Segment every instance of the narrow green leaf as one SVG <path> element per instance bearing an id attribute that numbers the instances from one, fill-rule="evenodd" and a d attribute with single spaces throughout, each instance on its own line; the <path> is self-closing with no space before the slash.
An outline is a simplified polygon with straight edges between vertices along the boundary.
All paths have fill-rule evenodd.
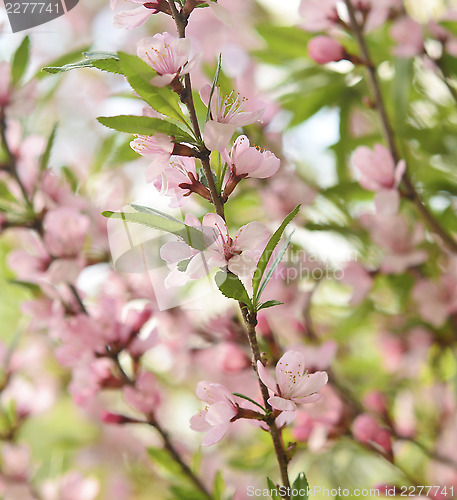
<path id="1" fill-rule="evenodd" d="M 208 497 L 202 492 L 193 487 L 188 487 L 179 485 L 172 485 L 169 489 L 173 495 L 172 500 L 207 500 Z"/>
<path id="2" fill-rule="evenodd" d="M 209 99 L 207 110 L 206 118 L 206 122 L 208 122 L 210 118 L 211 112 L 211 101 L 216 87 L 218 82 L 221 67 L 222 57 L 221 52 L 218 57 L 218 62 L 216 70 L 211 89 Z"/>
<path id="3" fill-rule="evenodd" d="M 256 298 L 261 282 L 262 278 L 264 274 L 269 261 L 274 250 L 279 242 L 282 235 L 284 231 L 287 226 L 293 219 L 297 214 L 300 208 L 299 204 L 284 220 L 280 226 L 275 232 L 270 239 L 265 248 L 258 262 L 256 270 L 254 274 L 252 282 L 253 288 L 253 297 Z"/>
<path id="4" fill-rule="evenodd" d="M 177 126 L 167 121 L 156 118 L 146 117 L 148 116 L 123 115 L 107 117 L 98 117 L 97 120 L 103 125 L 107 127 L 121 132 L 128 133 L 151 136 L 157 133 L 162 133 L 171 136 L 175 142 L 180 142 L 195 143 L 194 139 L 186 132 Z"/>
<path id="5" fill-rule="evenodd" d="M 273 500 L 281 498 L 278 492 L 278 488 L 277 487 L 269 477 L 267 477 L 267 483 L 269 491 L 270 491 L 270 495 Z"/>
<path id="6" fill-rule="evenodd" d="M 13 57 L 12 62 L 12 84 L 17 85 L 21 80 L 26 70 L 29 61 L 30 47 L 30 40 L 29 36 L 26 36 L 16 51 Z"/>
<path id="7" fill-rule="evenodd" d="M 191 130 L 179 105 L 179 97 L 170 88 L 166 87 L 161 88 L 155 87 L 149 82 L 158 74 L 138 57 L 119 52 L 121 68 L 132 88 L 155 110 L 167 116 L 182 122 Z"/>
<path id="8" fill-rule="evenodd" d="M 297 494 L 292 496 L 291 500 L 308 500 L 308 482 L 305 473 L 301 471 L 293 483 L 292 490 L 297 490 Z M 306 494 L 299 494 L 304 493 Z"/>
<path id="9" fill-rule="evenodd" d="M 285 244 L 276 257 L 266 273 L 262 281 L 257 294 L 254 299 L 254 303 L 257 304 L 266 286 L 270 280 L 283 257 L 289 245 L 294 231 L 293 230 L 287 239 Z M 267 306 L 270 307 L 272 306 Z"/>
<path id="10" fill-rule="evenodd" d="M 174 477 L 182 475 L 182 470 L 180 465 L 172 459 L 167 451 L 163 449 L 151 447 L 147 449 L 148 454 L 154 463 L 158 465 L 166 472 Z"/>
<path id="11" fill-rule="evenodd" d="M 117 54 L 112 53 L 92 51 L 93 52 L 83 52 L 85 59 L 81 60 L 82 61 L 73 62 L 59 66 L 55 65 L 45 66 L 42 70 L 52 74 L 66 72 L 73 70 L 73 69 L 88 68 L 94 67 L 106 71 L 123 75 Z"/>
<path id="12" fill-rule="evenodd" d="M 155 229 L 173 234 L 181 238 L 190 246 L 198 250 L 205 250 L 207 247 L 202 232 L 180 221 L 158 211 L 151 213 L 139 212 L 135 213 L 119 212 L 106 211 L 101 214 L 109 218 L 122 220 L 126 222 L 140 224 Z"/>
<path id="13" fill-rule="evenodd" d="M 57 124 L 56 124 L 53 129 L 48 139 L 46 147 L 40 159 L 40 170 L 42 171 L 48 168 L 51 153 L 55 138 L 57 129 Z"/>
<path id="14" fill-rule="evenodd" d="M 245 395 L 244 395 L 240 393 L 231 393 L 234 395 L 241 398 L 246 400 L 252 403 L 260 408 L 266 413 L 266 411 L 264 407 L 254 400 Z"/>
<path id="15" fill-rule="evenodd" d="M 55 67 L 51 66 L 43 67 L 42 70 L 43 71 L 53 74 L 61 73 L 70 71 L 74 69 L 86 68 L 87 67 L 92 67 L 92 61 L 88 60 L 83 60 L 76 62 L 67 64 L 60 67 Z"/>
<path id="16" fill-rule="evenodd" d="M 216 473 L 213 484 L 213 496 L 214 500 L 222 500 L 225 489 L 225 483 L 221 469 L 220 471 L 219 469 Z"/>
<path id="17" fill-rule="evenodd" d="M 61 56 L 54 60 L 48 63 L 49 64 L 45 67 L 58 68 L 68 64 L 73 63 L 80 59 L 82 53 L 88 50 L 90 47 L 84 46 L 62 56 Z M 37 73 L 34 78 L 41 79 L 48 76 L 51 72 L 45 71 L 43 67 Z"/>
<path id="18" fill-rule="evenodd" d="M 257 307 L 257 311 L 268 308 L 283 304 L 284 303 L 276 300 L 269 300 Z"/>
<path id="19" fill-rule="evenodd" d="M 252 303 L 244 286 L 240 279 L 236 275 L 222 271 L 221 271 L 216 274 L 215 279 L 217 285 L 222 294 L 228 298 L 234 299 L 245 304 L 252 310 Z"/>

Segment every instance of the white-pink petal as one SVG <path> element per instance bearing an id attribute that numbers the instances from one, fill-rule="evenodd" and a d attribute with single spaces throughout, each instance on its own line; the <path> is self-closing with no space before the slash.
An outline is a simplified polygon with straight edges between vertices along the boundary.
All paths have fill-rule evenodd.
<path id="1" fill-rule="evenodd" d="M 257 369 L 260 380 L 262 381 L 265 386 L 274 392 L 277 393 L 278 389 L 277 383 L 273 376 L 270 373 L 264 366 L 260 361 L 257 361 Z"/>
<path id="2" fill-rule="evenodd" d="M 268 403 L 272 406 L 273 409 L 276 409 L 282 411 L 295 411 L 296 409 L 296 405 L 293 401 L 277 396 L 273 396 L 268 399 Z"/>

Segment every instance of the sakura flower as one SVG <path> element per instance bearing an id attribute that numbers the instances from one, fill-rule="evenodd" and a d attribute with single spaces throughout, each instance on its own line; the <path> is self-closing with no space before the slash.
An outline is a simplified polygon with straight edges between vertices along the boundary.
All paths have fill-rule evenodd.
<path id="1" fill-rule="evenodd" d="M 99 491 L 99 484 L 97 480 L 93 478 L 85 478 L 75 471 L 70 471 L 58 479 L 53 481 L 47 481 L 42 485 L 41 497 L 44 500 L 95 500 Z"/>
<path id="2" fill-rule="evenodd" d="M 376 144 L 372 150 L 365 146 L 361 146 L 356 149 L 353 156 L 353 164 L 359 171 L 361 175 L 359 181 L 362 187 L 369 190 L 376 191 L 375 202 L 377 212 L 382 215 L 394 215 L 398 210 L 400 198 L 397 189 L 405 172 L 406 168 L 406 163 L 402 160 L 395 166 L 391 153 L 382 145 Z"/>
<path id="3" fill-rule="evenodd" d="M 326 64 L 326 63 L 339 61 L 346 58 L 346 52 L 343 46 L 337 41 L 332 38 L 325 36 L 318 36 L 313 38 L 312 38 L 308 44 L 308 54 L 313 60 L 319 64 Z"/>
<path id="4" fill-rule="evenodd" d="M 319 371 L 309 375 L 305 369 L 305 360 L 303 354 L 297 351 L 288 351 L 281 357 L 276 367 L 276 380 L 263 365 L 259 360 L 257 363 L 257 368 L 259 376 L 262 381 L 274 394 L 268 401 L 272 408 L 282 411 L 295 411 L 297 408 L 297 404 L 311 403 L 319 400 L 321 396 L 317 392 L 324 387 L 328 380 L 327 372 Z"/>
<path id="5" fill-rule="evenodd" d="M 183 241 L 172 241 L 165 244 L 161 249 L 161 256 L 169 265 L 172 271 L 165 281 L 166 287 L 183 285 L 189 280 L 199 279 L 205 276 L 215 267 L 227 267 L 230 271 L 239 276 L 249 276 L 253 271 L 269 236 L 269 232 L 265 225 L 258 222 L 252 222 L 242 227 L 235 233 L 233 239 L 229 235 L 227 225 L 219 215 L 213 214 L 208 214 L 203 217 L 202 225 L 194 216 L 186 215 L 186 223 L 202 231 L 207 248 L 203 251 L 199 251 L 190 247 Z M 185 270 L 181 272 L 179 263 L 186 263 Z"/>
<path id="6" fill-rule="evenodd" d="M 246 177 L 257 178 L 266 178 L 275 174 L 278 170 L 280 166 L 280 161 L 274 154 L 269 151 L 261 151 L 254 147 L 250 147 L 249 139 L 244 135 L 237 137 L 230 154 L 225 149 L 221 156 L 230 167 L 231 173 L 224 189 L 224 195 L 229 196 L 241 179 Z"/>
<path id="7" fill-rule="evenodd" d="M 337 11 L 337 0 L 302 0 L 300 5 L 299 12 L 304 19 L 304 21 L 301 26 L 307 31 L 314 32 L 323 31 L 328 29 L 335 25 L 338 22 L 339 18 Z"/>
<path id="8" fill-rule="evenodd" d="M 158 87 L 163 87 L 169 84 L 175 79 L 189 72 L 196 62 L 196 58 L 189 59 L 190 49 L 190 43 L 189 39 L 178 38 L 166 32 L 157 34 L 152 37 L 144 38 L 137 43 L 137 55 L 156 71 L 159 76 L 155 77 L 151 80 L 151 84 Z"/>
<path id="9" fill-rule="evenodd" d="M 231 421 L 238 413 L 238 407 L 233 396 L 224 385 L 210 383 L 203 381 L 198 384 L 196 392 L 198 398 L 207 404 L 206 409 L 193 416 L 190 421 L 191 425 L 191 429 L 206 433 L 202 443 L 203 446 L 210 446 L 220 441 L 229 429 Z"/>
<path id="10" fill-rule="evenodd" d="M 131 148 L 142 156 L 152 160 L 146 172 L 146 182 L 153 182 L 169 165 L 170 158 L 174 149 L 174 145 L 171 140 L 167 135 L 159 133 L 152 136 L 148 136 L 138 135 L 137 138 L 130 143 Z"/>
<path id="11" fill-rule="evenodd" d="M 389 432 L 385 429 L 381 428 L 373 418 L 367 414 L 360 414 L 355 420 L 353 424 L 352 430 L 354 438 L 361 443 L 378 450 L 389 457 L 392 457 L 391 437 Z"/>
<path id="12" fill-rule="evenodd" d="M 208 149 L 223 152 L 229 142 L 237 127 L 244 126 L 255 122 L 262 116 L 264 109 L 253 111 L 244 111 L 247 104 L 247 98 L 241 97 L 232 93 L 229 95 L 222 95 L 219 87 L 216 87 L 212 96 L 210 104 L 211 85 L 207 84 L 202 87 L 200 91 L 200 97 L 205 105 L 210 107 L 211 115 L 211 119 L 206 123 L 204 131 L 204 141 L 205 145 Z"/>
<path id="13" fill-rule="evenodd" d="M 424 53 L 424 38 L 421 25 L 408 16 L 403 16 L 395 21 L 391 29 L 390 33 L 397 45 L 394 50 L 394 54 L 404 58 L 413 57 Z"/>
<path id="14" fill-rule="evenodd" d="M 124 397 L 128 404 L 141 413 L 148 414 L 154 413 L 160 402 L 160 395 L 157 388 L 156 380 L 153 374 L 149 372 L 146 372 L 139 375 L 136 382 L 135 386 L 126 386 L 124 389 Z"/>
<path id="15" fill-rule="evenodd" d="M 140 7 L 130 10 L 120 12 L 114 16 L 113 24 L 115 28 L 131 30 L 143 25 L 149 19 L 151 15 L 156 14 L 160 12 L 164 12 L 171 15 L 171 11 L 168 2 L 165 0 L 154 0 L 145 2 L 144 0 L 128 0 L 132 3 L 140 5 Z M 111 0 L 111 9 L 114 9 L 116 4 L 116 0 Z"/>

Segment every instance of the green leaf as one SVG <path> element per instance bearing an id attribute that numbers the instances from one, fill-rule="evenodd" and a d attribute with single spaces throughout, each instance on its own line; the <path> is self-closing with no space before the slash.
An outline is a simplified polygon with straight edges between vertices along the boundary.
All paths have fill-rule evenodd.
<path id="1" fill-rule="evenodd" d="M 195 140 L 186 132 L 174 124 L 164 120 L 145 116 L 125 115 L 118 115 L 120 116 L 106 117 L 98 117 L 97 120 L 103 125 L 107 127 L 121 132 L 128 133 L 151 136 L 157 133 L 162 133 L 171 136 L 175 142 L 186 142 L 194 144 Z"/>
<path id="2" fill-rule="evenodd" d="M 236 275 L 222 271 L 221 271 L 216 274 L 215 279 L 217 285 L 222 294 L 228 298 L 234 299 L 245 304 L 252 310 L 252 303 L 244 286 L 240 279 Z"/>
<path id="3" fill-rule="evenodd" d="M 283 247 L 274 260 L 272 264 L 266 273 L 262 281 L 257 294 L 254 299 L 254 303 L 257 304 L 260 298 L 260 297 L 269 281 L 273 275 L 275 271 L 282 259 L 289 245 L 293 234 L 293 230 L 287 239 Z M 271 307 L 270 305 L 266 307 Z M 277 304 L 272 304 L 275 305 Z"/>
<path id="4" fill-rule="evenodd" d="M 225 482 L 223 478 L 222 470 L 218 470 L 216 473 L 213 484 L 213 496 L 214 500 L 222 500 L 225 489 Z"/>
<path id="5" fill-rule="evenodd" d="M 46 147 L 40 159 L 40 170 L 42 171 L 48 168 L 51 153 L 55 138 L 57 129 L 57 124 L 56 124 L 53 129 L 48 139 Z"/>
<path id="6" fill-rule="evenodd" d="M 167 87 L 159 88 L 154 86 L 149 82 L 158 74 L 143 61 L 139 57 L 120 52 L 119 55 L 121 67 L 128 81 L 135 92 L 141 97 L 154 109 L 158 112 L 182 122 L 191 130 L 181 109 L 178 103 L 179 99 L 176 93 Z"/>
<path id="7" fill-rule="evenodd" d="M 278 499 L 280 500 L 281 498 L 278 492 L 278 488 L 277 487 L 269 477 L 267 477 L 267 482 L 268 488 L 270 491 L 270 495 L 273 500 Z"/>
<path id="8" fill-rule="evenodd" d="M 182 470 L 180 465 L 175 461 L 174 461 L 166 450 L 158 448 L 151 448 L 153 447 L 147 449 L 148 454 L 154 463 L 160 466 L 163 470 L 169 474 L 174 477 L 182 475 Z"/>
<path id="9" fill-rule="evenodd" d="M 286 227 L 293 219 L 297 214 L 300 208 L 299 204 L 284 220 L 280 226 L 271 237 L 264 250 L 257 264 L 257 267 L 252 280 L 254 302 L 255 302 L 262 278 L 264 274 L 269 261 L 274 250 L 279 242 L 282 235 Z"/>
<path id="10" fill-rule="evenodd" d="M 235 396 L 239 397 L 248 401 L 252 403 L 262 409 L 265 414 L 266 412 L 266 411 L 264 407 L 254 400 L 243 394 L 234 392 L 236 393 L 231 393 Z"/>
<path id="11" fill-rule="evenodd" d="M 118 74 L 123 74 L 117 54 L 112 53 L 92 51 L 93 52 L 84 52 L 83 54 L 85 58 L 83 60 L 62 65 L 63 66 L 47 66 L 41 69 L 51 74 L 66 72 L 73 70 L 73 69 L 88 68 L 94 67 L 106 71 Z"/>
<path id="12" fill-rule="evenodd" d="M 284 303 L 276 300 L 269 300 L 257 307 L 257 311 L 268 308 L 283 304 Z"/>
<path id="13" fill-rule="evenodd" d="M 141 207 L 136 204 L 131 206 L 138 211 L 135 213 L 106 211 L 101 213 L 104 217 L 122 220 L 126 222 L 140 224 L 155 229 L 173 234 L 181 238 L 190 246 L 198 250 L 205 250 L 207 247 L 202 232 L 193 227 L 187 225 L 183 222 L 159 211 L 146 207 Z"/>
<path id="14" fill-rule="evenodd" d="M 292 488 L 292 490 L 297 490 L 297 494 L 292 496 L 291 500 L 307 500 L 308 498 L 308 482 L 306 476 L 304 472 L 301 472 L 297 477 L 293 483 Z M 302 492 L 305 491 L 305 495 L 300 495 L 300 492 Z"/>
<path id="15" fill-rule="evenodd" d="M 26 70 L 29 61 L 30 47 L 30 40 L 29 36 L 26 36 L 16 51 L 13 57 L 12 64 L 12 84 L 15 86 L 20 82 Z"/>
<path id="16" fill-rule="evenodd" d="M 81 55 L 84 51 L 86 51 L 90 48 L 86 46 L 76 49 L 69 53 L 65 54 L 61 56 L 49 63 L 47 67 L 58 68 L 68 64 L 73 63 L 80 59 Z M 43 67 L 42 69 L 38 71 L 34 78 L 41 79 L 48 76 L 51 72 L 44 71 Z"/>
<path id="17" fill-rule="evenodd" d="M 207 500 L 208 497 L 200 491 L 193 487 L 191 487 L 172 485 L 169 489 L 173 495 L 172 500 Z"/>
<path id="18" fill-rule="evenodd" d="M 211 102 L 215 89 L 217 85 L 221 68 L 222 55 L 220 53 L 218 57 L 218 62 L 216 70 L 211 89 L 208 104 L 206 118 L 206 122 L 208 122 L 210 118 L 211 112 Z"/>

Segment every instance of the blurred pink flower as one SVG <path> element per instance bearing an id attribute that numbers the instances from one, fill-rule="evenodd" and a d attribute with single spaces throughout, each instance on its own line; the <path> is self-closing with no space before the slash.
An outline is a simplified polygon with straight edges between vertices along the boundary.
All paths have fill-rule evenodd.
<path id="1" fill-rule="evenodd" d="M 331 62 L 336 62 L 344 59 L 347 57 L 345 49 L 339 42 L 332 38 L 327 36 L 318 36 L 313 38 L 312 38 L 308 44 L 308 53 L 309 57 L 319 64 L 325 64 Z"/>
<path id="2" fill-rule="evenodd" d="M 233 396 L 227 388 L 222 385 L 210 383 L 203 381 L 198 384 L 196 392 L 198 398 L 207 404 L 206 409 L 193 416 L 190 421 L 192 430 L 206 433 L 203 439 L 202 446 L 208 446 L 213 445 L 221 440 L 228 430 L 232 419 L 238 414 L 238 406 L 235 401 Z"/>
<path id="3" fill-rule="evenodd" d="M 85 478 L 78 472 L 74 471 L 70 471 L 58 479 L 53 481 L 46 481 L 41 488 L 41 498 L 44 500 L 95 500 L 99 491 L 99 484 L 97 480 L 92 478 Z"/>
<path id="4" fill-rule="evenodd" d="M 346 285 L 350 285 L 353 289 L 352 297 L 349 302 L 350 305 L 354 306 L 359 304 L 367 297 L 371 290 L 373 285 L 373 278 L 362 264 L 354 261 L 355 262 L 348 262 L 344 269 L 340 282 Z"/>
<path id="5" fill-rule="evenodd" d="M 32 473 L 31 466 L 31 453 L 29 447 L 25 445 L 21 445 L 5 442 L 1 449 L 2 466 L 1 475 L 6 477 L 8 479 L 17 482 L 26 482 L 30 477 Z"/>
<path id="6" fill-rule="evenodd" d="M 199 279 L 205 276 L 215 267 L 223 267 L 227 266 L 230 271 L 239 276 L 249 276 L 254 270 L 258 260 L 270 234 L 269 230 L 264 224 L 257 222 L 252 222 L 240 228 L 231 239 L 228 229 L 224 221 L 219 215 L 211 213 L 204 216 L 201 225 L 197 218 L 187 214 L 186 219 L 187 224 L 202 231 L 207 247 L 204 251 L 199 251 L 190 247 L 183 241 L 171 241 L 162 246 L 160 255 L 170 266 L 172 271 L 165 281 L 166 286 L 178 286 L 184 284 L 190 279 Z M 179 262 L 189 260 L 185 271 L 179 271 L 178 266 Z"/>
<path id="7" fill-rule="evenodd" d="M 377 212 L 382 215 L 392 215 L 398 212 L 400 197 L 397 189 L 406 170 L 406 163 L 402 160 L 395 166 L 394 161 L 389 151 L 383 146 L 379 144 L 375 144 L 373 150 L 365 146 L 361 146 L 356 149 L 353 155 L 353 163 L 360 173 L 359 181 L 362 187 L 369 190 L 376 191 L 375 202 Z"/>
<path id="8" fill-rule="evenodd" d="M 62 207 L 48 211 L 44 219 L 43 224 L 45 233 L 44 237 L 44 241 L 48 251 L 54 257 L 76 257 L 83 248 L 90 222 L 89 218 L 73 208 L 67 207 Z"/>
<path id="9" fill-rule="evenodd" d="M 378 423 L 368 414 L 360 414 L 355 420 L 352 427 L 353 436 L 356 440 L 381 452 L 389 458 L 392 458 L 391 435 L 387 430 L 380 427 Z"/>
<path id="10" fill-rule="evenodd" d="M 158 87 L 163 87 L 169 84 L 176 78 L 188 73 L 197 61 L 196 56 L 189 60 L 190 50 L 190 40 L 176 37 L 167 32 L 162 33 L 158 33 L 152 37 L 144 38 L 139 41 L 137 45 L 137 55 L 157 72 L 159 76 L 155 77 L 151 80 L 151 84 Z"/>
<path id="11" fill-rule="evenodd" d="M 138 135 L 137 138 L 130 143 L 131 148 L 139 154 L 147 158 L 152 160 L 146 172 L 146 181 L 151 182 L 161 175 L 167 167 L 169 167 L 170 158 L 174 149 L 174 145 L 169 136 L 159 133 L 152 136 L 148 136 Z"/>
<path id="12" fill-rule="evenodd" d="M 413 298 L 418 303 L 420 316 L 432 325 L 436 327 L 442 326 L 450 315 L 457 313 L 457 280 L 452 274 L 443 274 L 438 282 L 435 282 L 423 279 L 417 282 L 413 290 Z"/>
<path id="13" fill-rule="evenodd" d="M 302 0 L 300 4 L 299 11 L 300 15 L 304 18 L 304 22 L 301 23 L 301 26 L 304 30 L 312 32 L 324 31 L 332 27 L 338 22 L 339 18 L 337 11 L 337 4 L 338 0 Z"/>
<path id="14" fill-rule="evenodd" d="M 320 395 L 316 393 L 324 387 L 328 380 L 328 376 L 326 372 L 319 371 L 312 374 L 305 373 L 305 360 L 303 354 L 297 351 L 287 351 L 278 362 L 276 368 L 276 380 L 263 365 L 259 360 L 257 363 L 257 368 L 259 376 L 263 383 L 273 392 L 274 396 L 270 397 L 268 401 L 271 406 L 275 409 L 283 411 L 295 411 L 297 407 L 296 404 L 312 403 L 320 399 Z"/>
<path id="15" fill-rule="evenodd" d="M 206 123 L 204 131 L 204 141 L 206 146 L 210 151 L 215 150 L 221 152 L 226 148 L 237 127 L 244 126 L 255 122 L 261 117 L 264 111 L 263 109 L 255 111 L 245 111 L 247 99 L 234 94 L 233 92 L 229 95 L 223 95 L 219 87 L 216 87 L 211 98 L 210 111 L 211 109 L 211 119 Z M 200 89 L 200 96 L 204 104 L 208 107 L 211 93 L 211 85 L 207 84 Z"/>
<path id="16" fill-rule="evenodd" d="M 135 386 L 126 386 L 124 389 L 124 398 L 130 406 L 139 412 L 147 415 L 155 412 L 160 402 L 160 394 L 158 390 L 156 379 L 152 373 L 148 372 L 142 372 L 137 378 Z"/>
<path id="17" fill-rule="evenodd" d="M 421 25 L 408 16 L 403 16 L 395 21 L 390 31 L 390 33 L 393 39 L 397 44 L 394 50 L 395 55 L 406 58 L 413 57 L 424 53 L 424 37 Z"/>
<path id="18" fill-rule="evenodd" d="M 140 5 L 141 7 L 126 11 L 121 11 L 114 16 L 113 24 L 115 28 L 131 30 L 143 25 L 149 19 L 151 15 L 161 12 L 171 13 L 167 0 L 154 0 L 150 1 L 138 0 L 128 0 L 132 3 Z M 112 10 L 116 7 L 117 0 L 110 0 L 110 6 Z"/>

